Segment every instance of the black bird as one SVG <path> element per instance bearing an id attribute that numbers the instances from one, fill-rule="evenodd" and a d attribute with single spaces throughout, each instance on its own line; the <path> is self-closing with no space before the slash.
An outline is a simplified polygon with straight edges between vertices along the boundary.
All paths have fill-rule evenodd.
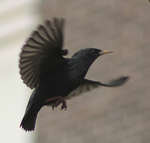
<path id="1" fill-rule="evenodd" d="M 86 91 L 90 90 L 91 88 L 103 86 L 110 87 L 115 87 L 121 85 L 127 81 L 128 77 L 123 76 L 113 81 L 108 84 L 106 84 L 96 81 L 89 80 L 84 78 L 88 70 L 91 65 L 98 57 L 107 53 L 111 53 L 111 51 L 92 48 L 83 49 L 77 52 L 70 58 L 64 58 L 63 55 L 67 55 L 68 50 L 63 49 L 63 33 L 64 19 L 55 18 L 51 21 L 47 20 L 44 26 L 39 24 L 38 30 L 33 32 L 31 36 L 26 42 L 22 49 L 20 56 L 19 65 L 21 77 L 26 85 L 32 89 L 35 88 L 30 98 L 26 109 L 25 114 L 20 125 L 25 131 L 29 131 L 34 130 L 35 126 L 36 118 L 39 111 L 44 105 L 51 105 L 53 109 L 62 103 L 61 109 L 67 109 L 66 100 L 64 100 L 79 94 Z"/>

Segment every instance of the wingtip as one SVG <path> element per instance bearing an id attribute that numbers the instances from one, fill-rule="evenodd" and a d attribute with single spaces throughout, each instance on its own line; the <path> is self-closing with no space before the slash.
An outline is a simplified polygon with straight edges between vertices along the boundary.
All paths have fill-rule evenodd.
<path id="1" fill-rule="evenodd" d="M 121 76 L 122 77 L 118 78 L 118 82 L 119 80 L 120 84 L 117 85 L 121 85 L 127 82 L 130 78 L 130 76 Z"/>
<path id="2" fill-rule="evenodd" d="M 38 25 L 37 29 L 40 30 L 44 27 L 44 26 L 40 24 L 41 25 Z"/>
<path id="3" fill-rule="evenodd" d="M 122 78 L 124 81 L 124 82 L 128 81 L 131 77 L 132 76 L 123 76 L 121 77 L 120 76 L 120 80 Z"/>
<path id="4" fill-rule="evenodd" d="M 115 87 L 120 86 L 126 83 L 130 78 L 130 76 L 122 76 L 118 78 L 110 81 L 110 87 Z"/>

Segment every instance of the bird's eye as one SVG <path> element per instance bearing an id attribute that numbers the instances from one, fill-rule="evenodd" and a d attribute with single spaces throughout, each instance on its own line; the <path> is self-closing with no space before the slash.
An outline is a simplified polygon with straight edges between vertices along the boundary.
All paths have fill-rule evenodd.
<path id="1" fill-rule="evenodd" d="M 93 53 L 95 53 L 95 50 L 90 51 Z"/>

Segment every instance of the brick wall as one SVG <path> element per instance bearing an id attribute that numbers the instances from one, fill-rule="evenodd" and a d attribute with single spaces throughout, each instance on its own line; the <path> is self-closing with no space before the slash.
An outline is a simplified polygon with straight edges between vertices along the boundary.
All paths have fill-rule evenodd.
<path id="1" fill-rule="evenodd" d="M 66 18 L 65 35 L 65 48 L 69 49 L 69 57 L 75 52 L 82 48 L 91 47 L 113 50 L 115 53 L 103 56 L 97 59 L 91 67 L 87 75 L 88 78 L 105 82 L 122 75 L 130 75 L 131 77 L 130 81 L 123 86 L 116 88 L 99 88 L 67 101 L 68 109 L 65 111 L 60 111 L 60 106 L 52 112 L 51 108 L 43 107 L 38 116 L 38 123 L 36 127 L 37 135 L 37 143 L 116 143 L 150 143 L 150 88 L 149 90 L 150 82 L 150 35 L 150 3 L 146 0 L 126 1 L 128 0 L 78 0 L 74 1 L 64 0 L 47 1 L 45 0 L 42 5 L 41 9 L 43 20 L 52 18 L 53 17 L 62 17 Z"/>

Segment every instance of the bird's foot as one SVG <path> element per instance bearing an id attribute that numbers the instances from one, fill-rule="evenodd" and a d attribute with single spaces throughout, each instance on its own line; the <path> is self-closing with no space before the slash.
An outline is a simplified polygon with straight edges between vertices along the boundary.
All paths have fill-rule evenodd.
<path id="1" fill-rule="evenodd" d="M 61 110 L 64 110 L 62 109 L 66 110 L 67 109 L 66 100 L 62 97 L 58 96 L 57 100 L 56 101 L 52 106 L 52 109 L 55 110 L 53 109 L 62 103 Z"/>
<path id="2" fill-rule="evenodd" d="M 62 97 L 61 96 L 57 96 L 57 97 L 50 98 L 46 100 L 46 103 L 52 103 L 52 109 L 55 110 L 53 109 L 62 103 L 61 110 L 64 110 L 62 109 L 66 110 L 67 108 L 66 100 Z"/>

